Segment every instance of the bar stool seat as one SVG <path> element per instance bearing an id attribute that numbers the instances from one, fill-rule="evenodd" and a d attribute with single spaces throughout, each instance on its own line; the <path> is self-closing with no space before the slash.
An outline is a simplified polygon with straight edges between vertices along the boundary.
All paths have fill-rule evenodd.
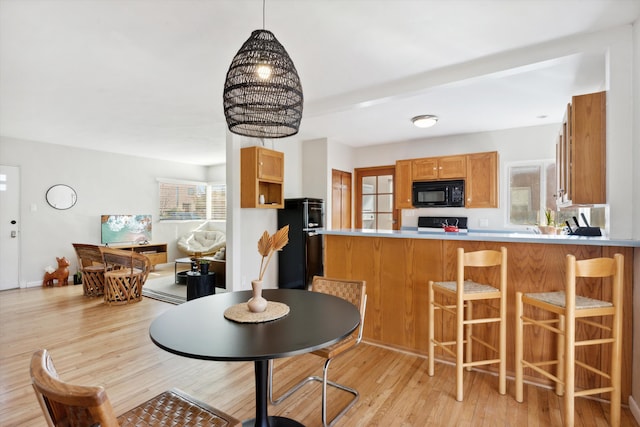
<path id="1" fill-rule="evenodd" d="M 480 283 L 477 283 L 471 280 L 464 280 L 464 292 L 465 294 L 493 292 L 499 292 L 499 290 L 492 286 Z M 442 288 L 450 291 L 451 292 L 456 292 L 457 286 L 457 282 L 453 281 L 447 282 L 434 282 L 434 286 Z"/>

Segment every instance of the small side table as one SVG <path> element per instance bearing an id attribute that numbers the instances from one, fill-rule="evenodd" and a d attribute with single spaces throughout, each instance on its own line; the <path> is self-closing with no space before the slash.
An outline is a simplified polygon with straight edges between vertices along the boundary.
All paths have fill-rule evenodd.
<path id="1" fill-rule="evenodd" d="M 178 264 L 187 264 L 191 265 L 192 262 L 191 257 L 185 257 L 181 258 L 175 259 L 174 269 L 175 281 L 176 284 L 183 284 L 185 283 L 184 278 L 181 278 L 178 273 L 177 268 Z M 201 257 L 210 261 L 212 261 L 215 259 L 212 257 Z M 179 272 L 182 273 L 184 272 Z"/>
<path id="2" fill-rule="evenodd" d="M 203 275 L 198 272 L 187 272 L 187 301 L 188 301 L 205 296 L 215 294 L 215 273 L 210 273 Z"/>

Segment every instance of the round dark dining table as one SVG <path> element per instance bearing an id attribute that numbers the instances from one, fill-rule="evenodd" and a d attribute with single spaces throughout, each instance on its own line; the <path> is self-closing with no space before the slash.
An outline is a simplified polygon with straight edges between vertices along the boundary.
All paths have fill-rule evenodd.
<path id="1" fill-rule="evenodd" d="M 267 409 L 268 360 L 301 354 L 316 350 L 338 342 L 356 330 L 360 322 L 360 313 L 354 305 L 338 297 L 322 293 L 296 289 L 263 289 L 263 296 L 268 300 L 287 304 L 291 311 L 285 316 L 276 320 L 260 323 L 240 323 L 224 318 L 224 312 L 228 307 L 248 301 L 251 297 L 251 291 L 221 293 L 192 300 L 171 308 L 156 318 L 150 326 L 150 339 L 162 349 L 185 357 L 217 361 L 254 361 L 255 372 L 256 418 L 242 422 L 244 426 L 268 427 L 287 426 L 303 426 L 299 422 L 285 417 L 268 416 Z"/>

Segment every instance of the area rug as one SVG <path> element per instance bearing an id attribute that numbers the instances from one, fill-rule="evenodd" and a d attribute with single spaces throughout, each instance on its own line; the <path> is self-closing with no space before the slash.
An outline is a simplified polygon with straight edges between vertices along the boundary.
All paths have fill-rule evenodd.
<path id="1" fill-rule="evenodd" d="M 174 274 L 168 275 L 161 275 L 157 277 L 154 277 L 152 272 L 145 283 L 142 292 L 143 296 L 155 299 L 174 304 L 180 304 L 186 301 L 187 288 L 185 284 L 175 284 Z"/>

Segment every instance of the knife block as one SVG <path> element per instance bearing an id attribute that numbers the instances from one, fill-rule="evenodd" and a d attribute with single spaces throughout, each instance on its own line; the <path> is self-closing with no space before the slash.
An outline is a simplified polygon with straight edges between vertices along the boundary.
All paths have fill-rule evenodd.
<path id="1" fill-rule="evenodd" d="M 599 227 L 582 227 L 582 226 L 577 228 L 570 233 L 571 235 L 584 236 L 602 236 L 601 231 Z"/>

